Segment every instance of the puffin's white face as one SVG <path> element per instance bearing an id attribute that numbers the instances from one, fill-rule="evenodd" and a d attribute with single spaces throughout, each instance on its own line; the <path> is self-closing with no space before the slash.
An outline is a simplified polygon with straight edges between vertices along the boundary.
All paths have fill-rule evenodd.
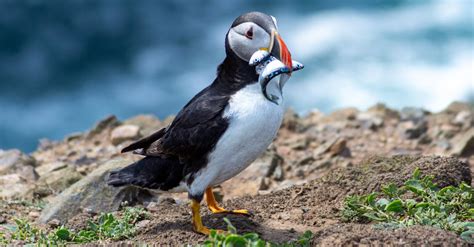
<path id="1" fill-rule="evenodd" d="M 228 33 L 228 42 L 230 47 L 235 54 L 245 61 L 249 61 L 252 55 L 257 51 L 261 49 L 271 49 L 271 35 L 258 25 L 252 22 L 244 22 L 230 29 Z"/>

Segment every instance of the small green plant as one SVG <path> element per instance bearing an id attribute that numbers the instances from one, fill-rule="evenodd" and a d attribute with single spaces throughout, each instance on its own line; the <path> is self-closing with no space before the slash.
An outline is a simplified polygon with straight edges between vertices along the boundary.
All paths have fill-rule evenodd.
<path id="1" fill-rule="evenodd" d="M 125 207 L 120 218 L 111 213 L 104 213 L 99 216 L 97 220 L 88 222 L 88 227 L 77 232 L 66 227 L 62 226 L 48 232 L 37 227 L 32 226 L 28 221 L 20 219 L 15 220 L 15 226 L 11 228 L 9 236 L 3 233 L 0 234 L 0 243 L 7 244 L 14 240 L 24 241 L 26 243 L 32 243 L 49 246 L 54 245 L 63 245 L 67 243 L 85 243 L 102 240 L 120 240 L 132 237 L 136 232 L 135 223 L 147 216 L 145 211 L 141 208 Z"/>
<path id="2" fill-rule="evenodd" d="M 416 169 L 412 177 L 401 187 L 391 184 L 382 187 L 382 193 L 372 193 L 365 195 L 357 196 L 350 196 L 345 199 L 344 208 L 342 211 L 342 217 L 345 221 L 360 222 L 373 222 L 384 223 L 385 226 L 400 227 L 405 227 L 415 225 L 426 225 L 433 226 L 458 233 L 465 241 L 474 242 L 473 233 L 474 235 L 474 218 L 474 189 L 463 182 L 458 186 L 448 186 L 440 189 L 433 181 L 434 177 L 430 176 L 421 177 L 420 171 Z"/>
<path id="3" fill-rule="evenodd" d="M 314 237 L 311 231 L 307 231 L 301 236 L 296 241 L 282 244 L 277 244 L 265 241 L 261 239 L 257 233 L 247 233 L 242 235 L 238 234 L 236 229 L 226 217 L 224 220 L 227 224 L 227 232 L 218 232 L 215 230 L 211 230 L 209 237 L 210 238 L 201 245 L 207 247 L 230 246 L 240 246 L 247 247 L 245 246 L 260 247 L 278 246 L 287 247 L 303 247 L 310 246 L 311 239 Z"/>

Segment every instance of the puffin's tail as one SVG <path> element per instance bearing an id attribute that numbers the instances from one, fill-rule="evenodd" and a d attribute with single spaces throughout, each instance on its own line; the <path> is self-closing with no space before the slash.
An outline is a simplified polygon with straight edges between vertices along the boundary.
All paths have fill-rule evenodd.
<path id="1" fill-rule="evenodd" d="M 119 170 L 111 171 L 107 180 L 107 184 L 116 187 L 128 185 L 134 185 L 140 187 L 152 189 L 168 190 L 177 186 L 178 186 L 183 177 L 183 166 L 177 158 L 146 157 L 134 163 L 133 163 L 126 167 Z"/>

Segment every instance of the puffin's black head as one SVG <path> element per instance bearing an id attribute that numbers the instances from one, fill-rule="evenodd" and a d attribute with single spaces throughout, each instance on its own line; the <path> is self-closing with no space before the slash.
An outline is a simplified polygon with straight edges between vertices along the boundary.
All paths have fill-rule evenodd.
<path id="1" fill-rule="evenodd" d="M 239 58 L 247 62 L 248 62 L 254 53 L 259 50 L 268 50 L 274 57 L 283 62 L 291 71 L 292 65 L 291 53 L 288 50 L 286 45 L 278 33 L 277 21 L 274 17 L 260 12 L 249 12 L 238 17 L 233 23 L 227 34 L 226 41 L 226 52 L 235 54 Z"/>

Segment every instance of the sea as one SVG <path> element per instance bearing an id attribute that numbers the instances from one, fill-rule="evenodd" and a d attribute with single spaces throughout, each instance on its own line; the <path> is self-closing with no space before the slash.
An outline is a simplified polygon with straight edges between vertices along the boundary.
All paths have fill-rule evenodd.
<path id="1" fill-rule="evenodd" d="M 439 111 L 455 100 L 474 102 L 474 0 L 304 0 L 300 1 L 266 0 L 205 0 L 199 1 L 177 0 L 97 0 L 93 1 L 83 0 L 0 0 L 0 149 L 17 148 L 28 153 L 35 150 L 40 139 L 61 140 L 66 134 L 87 130 L 97 121 L 112 113 L 122 120 L 138 114 L 151 114 L 163 118 L 180 110 L 190 98 L 214 80 L 217 66 L 225 56 L 224 45 L 225 35 L 232 21 L 241 14 L 250 11 L 261 11 L 275 16 L 278 21 L 279 31 L 289 48 L 294 59 L 304 64 L 305 69 L 292 75 L 284 89 L 287 106 L 303 115 L 313 110 L 328 112 L 344 107 L 356 107 L 363 110 L 379 102 L 397 109 L 409 106 L 421 107 L 430 111 Z"/>

